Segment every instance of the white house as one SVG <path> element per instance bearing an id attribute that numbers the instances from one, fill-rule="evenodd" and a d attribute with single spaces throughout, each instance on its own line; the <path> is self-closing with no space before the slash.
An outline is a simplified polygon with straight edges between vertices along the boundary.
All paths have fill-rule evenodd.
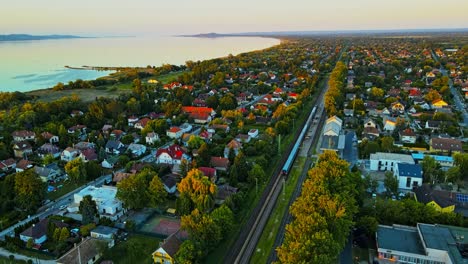
<path id="1" fill-rule="evenodd" d="M 373 171 L 393 171 L 396 164 L 398 163 L 415 164 L 414 160 L 411 155 L 392 153 L 388 153 L 378 152 L 370 155 L 370 170 Z"/>
<path id="2" fill-rule="evenodd" d="M 99 225 L 101 226 L 98 226 L 90 232 L 90 236 L 94 238 L 101 239 L 114 239 L 117 235 L 119 230 L 116 228 L 111 227 L 107 226 Z"/>
<path id="3" fill-rule="evenodd" d="M 251 138 L 255 138 L 258 137 L 259 132 L 258 129 L 253 129 L 249 130 L 248 134 Z"/>
<path id="4" fill-rule="evenodd" d="M 384 126 L 384 131 L 393 132 L 395 130 L 396 126 L 396 122 L 393 121 L 389 119 L 387 119 L 386 121 L 385 119 Z"/>
<path id="5" fill-rule="evenodd" d="M 185 123 L 179 126 L 179 127 L 182 131 L 184 133 L 189 133 L 192 129 L 193 128 L 192 125 L 189 124 L 189 123 Z"/>
<path id="6" fill-rule="evenodd" d="M 421 186 L 423 181 L 423 174 L 421 165 L 417 164 L 413 164 L 397 163 L 394 170 L 394 176 L 397 177 L 398 181 L 398 185 L 399 189 L 405 189 L 410 190 L 414 187 Z"/>
<path id="7" fill-rule="evenodd" d="M 72 160 L 76 158 L 80 155 L 80 151 L 78 149 L 70 148 L 72 147 L 68 147 L 61 153 L 60 157 L 62 161 L 67 161 L 67 162 Z"/>
<path id="8" fill-rule="evenodd" d="M 29 140 L 34 141 L 35 139 L 35 133 L 32 131 L 23 130 L 19 131 L 15 131 L 11 134 L 14 141 L 22 141 Z"/>
<path id="9" fill-rule="evenodd" d="M 167 164 L 171 165 L 180 164 L 182 159 L 190 159 L 185 150 L 181 147 L 178 145 L 174 144 L 166 148 L 159 148 L 156 154 L 156 163 L 159 164 Z"/>
<path id="10" fill-rule="evenodd" d="M 141 144 L 139 144 L 131 143 L 128 148 L 127 151 L 131 153 L 133 157 L 138 157 L 142 155 L 146 152 L 146 146 Z"/>
<path id="11" fill-rule="evenodd" d="M 409 128 L 404 130 L 399 133 L 400 139 L 402 142 L 407 143 L 412 143 L 414 144 L 416 142 L 417 138 L 416 134 L 410 129 Z"/>
<path id="12" fill-rule="evenodd" d="M 159 142 L 159 135 L 157 133 L 153 132 L 148 132 L 150 133 L 147 133 L 145 140 L 146 144 L 152 145 L 155 144 L 158 140 Z"/>
<path id="13" fill-rule="evenodd" d="M 85 196 L 90 195 L 96 203 L 99 216 L 108 218 L 114 221 L 121 217 L 123 215 L 124 211 L 122 202 L 116 198 L 117 191 L 117 187 L 109 186 L 96 187 L 90 185 L 83 189 L 78 193 L 74 194 L 74 202 L 66 209 L 70 212 L 79 212 L 79 205 Z"/>
<path id="14" fill-rule="evenodd" d="M 176 139 L 180 138 L 184 133 L 184 132 L 181 128 L 177 127 L 171 127 L 170 129 L 166 131 L 166 135 L 171 138 Z"/>
<path id="15" fill-rule="evenodd" d="M 46 141 L 50 141 L 48 142 L 52 144 L 54 143 L 58 143 L 59 141 L 59 137 L 48 132 L 45 132 L 41 133 L 41 135 Z"/>

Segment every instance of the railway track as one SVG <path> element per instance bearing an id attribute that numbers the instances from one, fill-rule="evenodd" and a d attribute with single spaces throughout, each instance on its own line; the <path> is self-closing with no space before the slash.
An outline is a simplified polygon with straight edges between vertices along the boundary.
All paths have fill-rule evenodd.
<path id="1" fill-rule="evenodd" d="M 228 254 L 222 263 L 249 263 L 251 257 L 262 234 L 264 228 L 275 206 L 282 189 L 285 176 L 283 176 L 282 169 L 285 165 L 295 145 L 299 139 L 299 137 L 302 133 L 303 129 L 297 129 L 293 142 L 284 153 L 290 153 L 289 155 L 283 155 L 280 161 L 280 165 L 276 168 L 274 173 L 275 177 L 272 177 L 266 187 L 258 203 L 252 212 L 245 226 L 246 228 L 241 231 L 238 238 Z M 323 109 L 323 97 L 327 89 L 323 89 L 320 94 L 316 99 L 314 103 L 315 105 L 318 101 L 321 107 L 314 107 L 315 111 L 311 111 L 311 112 L 303 125 L 307 126 L 307 130 L 309 129 L 309 125 L 312 125 L 312 121 L 308 122 L 308 120 L 313 120 L 313 115 L 316 114 L 318 108 Z M 313 124 L 316 126 L 319 124 Z"/>

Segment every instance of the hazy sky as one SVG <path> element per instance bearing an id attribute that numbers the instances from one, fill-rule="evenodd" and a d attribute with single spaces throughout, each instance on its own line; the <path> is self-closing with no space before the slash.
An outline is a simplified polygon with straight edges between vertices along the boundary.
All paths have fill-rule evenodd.
<path id="1" fill-rule="evenodd" d="M 114 35 L 171 34 L 218 32 L 223 33 L 262 31 L 331 30 L 392 29 L 440 28 L 468 28 L 468 0 L 298 0 L 238 0 L 232 1 L 216 0 L 45 0 L 0 0 L 0 34 L 17 33 L 49 34 Z"/>

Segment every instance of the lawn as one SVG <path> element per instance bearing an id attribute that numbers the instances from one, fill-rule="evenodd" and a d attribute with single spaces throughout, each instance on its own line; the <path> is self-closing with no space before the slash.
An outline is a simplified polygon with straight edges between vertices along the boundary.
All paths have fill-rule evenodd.
<path id="1" fill-rule="evenodd" d="M 67 182 L 58 182 L 51 185 L 57 188 L 56 191 L 51 192 L 47 193 L 47 199 L 51 200 L 55 200 L 72 191 L 78 188 L 84 184 L 74 183 L 70 181 L 65 181 Z M 56 187 L 59 186 L 62 185 L 61 189 Z"/>
<path id="2" fill-rule="evenodd" d="M 286 182 L 285 194 L 280 196 L 277 201 L 272 213 L 264 229 L 261 237 L 257 245 L 257 249 L 252 256 L 250 263 L 267 263 L 268 258 L 275 241 L 284 213 L 288 210 L 288 206 L 289 200 L 297 184 L 299 177 L 303 170 L 306 159 L 305 157 L 298 157 L 295 162 L 292 170 L 290 176 Z"/>
<path id="3" fill-rule="evenodd" d="M 132 264 L 137 263 L 142 264 L 149 263 L 147 264 L 153 263 L 152 256 L 151 254 L 159 247 L 159 244 L 162 240 L 154 237 L 134 234 L 135 235 L 131 235 L 127 241 L 117 242 L 115 246 L 103 254 L 102 260 L 111 260 L 117 264 Z"/>
<path id="4" fill-rule="evenodd" d="M 184 74 L 187 71 L 179 71 L 177 72 L 173 72 L 166 74 L 165 74 L 155 77 L 156 80 L 165 84 L 175 80 L 180 76 Z M 152 79 L 154 78 L 150 78 L 148 79 Z"/>

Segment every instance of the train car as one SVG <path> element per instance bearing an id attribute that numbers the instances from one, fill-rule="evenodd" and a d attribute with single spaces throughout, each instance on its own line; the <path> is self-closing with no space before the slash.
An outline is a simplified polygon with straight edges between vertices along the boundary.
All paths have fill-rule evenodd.
<path id="1" fill-rule="evenodd" d="M 283 166 L 282 170 L 282 174 L 285 176 L 289 173 L 293 163 L 299 151 L 299 148 L 310 126 L 312 122 L 317 109 L 317 107 L 314 107 L 311 112 L 306 122 L 289 155 L 288 158 Z"/>

